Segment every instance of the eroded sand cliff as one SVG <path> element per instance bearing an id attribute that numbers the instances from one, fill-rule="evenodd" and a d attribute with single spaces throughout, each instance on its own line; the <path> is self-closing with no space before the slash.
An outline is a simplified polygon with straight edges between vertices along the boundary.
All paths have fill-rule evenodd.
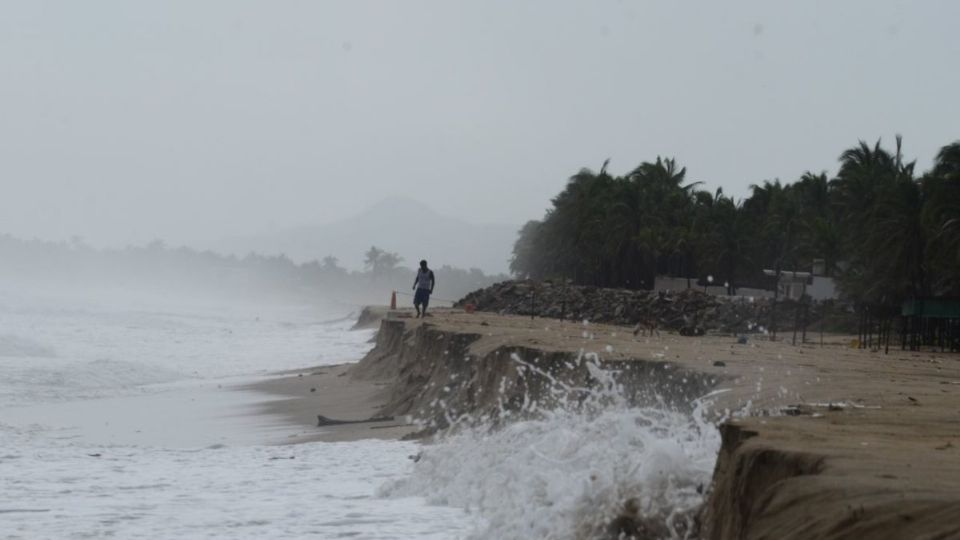
<path id="1" fill-rule="evenodd" d="M 383 321 L 374 350 L 349 372 L 352 379 L 386 381 L 381 412 L 392 415 L 411 415 L 427 421 L 429 427 L 442 427 L 461 415 L 496 416 L 506 411 L 523 411 L 532 400 L 549 407 L 548 379 L 576 387 L 592 384 L 584 359 L 596 356 L 605 369 L 618 370 L 626 391 L 639 403 L 659 400 L 667 406 L 681 408 L 710 391 L 723 390 L 713 398 L 716 415 L 735 410 L 747 413 L 722 423 L 723 441 L 712 486 L 702 516 L 702 537 L 711 538 L 960 538 L 960 358 L 947 354 L 892 351 L 889 355 L 849 348 L 849 338 L 828 338 L 826 343 L 797 346 L 755 338 L 742 345 L 733 337 L 634 336 L 628 328 L 484 314 L 439 313 L 423 322 L 396 311 Z"/>

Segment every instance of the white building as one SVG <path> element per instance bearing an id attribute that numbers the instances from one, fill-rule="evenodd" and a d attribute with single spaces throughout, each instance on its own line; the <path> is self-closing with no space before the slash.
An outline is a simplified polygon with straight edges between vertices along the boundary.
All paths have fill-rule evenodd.
<path id="1" fill-rule="evenodd" d="M 814 259 L 811 272 L 791 270 L 781 270 L 777 294 L 778 298 L 798 300 L 804 295 L 808 295 L 813 300 L 837 299 L 839 295 L 834 278 L 825 276 L 826 265 L 822 259 Z M 689 288 L 694 288 L 713 295 L 726 295 L 728 291 L 724 283 L 712 283 L 705 287 L 698 285 L 696 279 L 691 279 L 666 276 L 657 276 L 654 285 L 654 291 L 680 291 Z M 775 295 L 773 290 L 754 289 L 743 287 L 737 287 L 737 296 L 764 298 L 771 298 Z M 776 277 L 776 270 L 763 269 L 765 276 Z"/>
<path id="2" fill-rule="evenodd" d="M 798 300 L 805 294 L 814 300 L 822 300 L 838 298 L 836 284 L 833 278 L 817 275 L 813 272 L 804 272 L 792 270 L 781 270 L 778 285 L 778 296 L 782 298 Z M 777 275 L 775 270 L 763 269 L 764 274 L 773 278 Z"/>

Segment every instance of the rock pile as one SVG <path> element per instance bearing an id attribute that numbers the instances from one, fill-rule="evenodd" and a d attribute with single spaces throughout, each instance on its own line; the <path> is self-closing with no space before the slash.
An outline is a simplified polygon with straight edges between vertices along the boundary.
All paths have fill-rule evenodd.
<path id="1" fill-rule="evenodd" d="M 773 320 L 771 311 L 775 302 L 764 298 L 712 296 L 695 289 L 661 292 L 605 288 L 530 281 L 505 281 L 469 294 L 457 303 L 458 308 L 472 303 L 477 310 L 505 314 L 556 318 L 633 326 L 641 321 L 655 321 L 660 328 L 694 334 L 699 330 L 723 333 L 764 332 Z M 812 303 L 806 309 L 799 302 L 779 300 L 776 304 L 776 325 L 779 331 L 792 330 L 795 324 L 802 328 L 805 316 L 808 329 L 816 328 L 824 309 L 824 304 Z"/>

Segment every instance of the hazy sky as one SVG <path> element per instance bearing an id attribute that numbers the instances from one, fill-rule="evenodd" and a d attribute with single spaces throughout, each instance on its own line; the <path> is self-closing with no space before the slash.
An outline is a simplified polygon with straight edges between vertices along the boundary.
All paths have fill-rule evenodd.
<path id="1" fill-rule="evenodd" d="M 344 218 L 388 195 L 408 194 L 445 213 L 476 222 L 520 223 L 541 216 L 549 200 L 582 165 L 597 168 L 610 156 L 612 172 L 621 173 L 656 155 L 674 156 L 689 169 L 689 178 L 740 196 L 763 179 L 793 180 L 806 170 L 835 170 L 837 154 L 860 139 L 905 137 L 906 153 L 926 168 L 939 147 L 960 137 L 959 1 L 730 2 L 462 1 L 126 1 L 0 1 L 0 232 L 57 239 L 79 234 L 96 244 L 122 244 L 160 237 L 174 243 L 205 244 L 223 236 Z"/>

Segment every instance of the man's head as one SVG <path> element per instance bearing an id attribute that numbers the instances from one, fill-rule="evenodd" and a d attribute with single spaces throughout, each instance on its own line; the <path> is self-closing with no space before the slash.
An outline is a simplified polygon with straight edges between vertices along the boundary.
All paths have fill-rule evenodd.
<path id="1" fill-rule="evenodd" d="M 423 269 L 427 269 L 428 265 L 426 260 L 421 260 L 420 263 L 420 268 Z"/>

